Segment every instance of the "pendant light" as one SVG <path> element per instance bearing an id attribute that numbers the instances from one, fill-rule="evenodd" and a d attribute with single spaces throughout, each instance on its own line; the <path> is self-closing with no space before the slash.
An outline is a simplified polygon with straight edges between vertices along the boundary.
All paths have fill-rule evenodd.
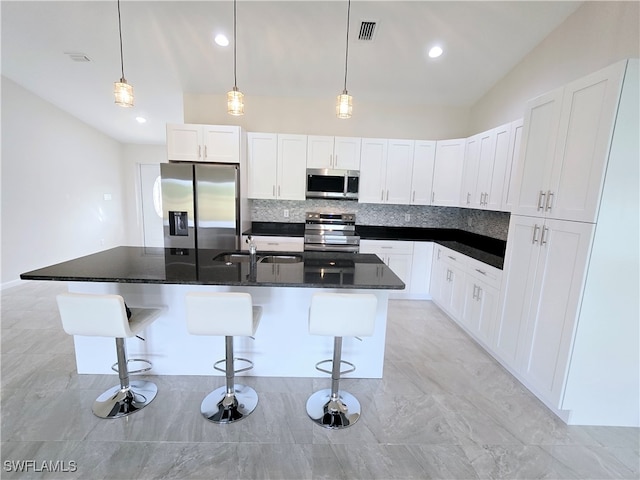
<path id="1" fill-rule="evenodd" d="M 126 82 L 124 74 L 123 59 L 122 34 L 121 27 L 120 0 L 117 1 L 118 11 L 118 19 L 119 31 L 120 47 L 121 69 L 122 76 L 118 82 L 114 82 L 114 89 L 115 103 L 120 106 L 125 107 L 134 107 L 134 100 L 133 87 Z"/>
<path id="2" fill-rule="evenodd" d="M 347 78 L 348 56 L 349 33 L 350 13 L 350 0 L 348 0 L 347 26 L 345 56 L 345 64 L 344 87 L 342 94 L 337 96 L 336 113 L 338 118 L 343 119 L 349 119 L 352 115 L 352 96 L 348 94 L 347 87 Z"/>
<path id="3" fill-rule="evenodd" d="M 236 38 L 236 0 L 234 0 L 234 41 L 233 39 L 234 47 L 234 86 L 232 90 L 227 93 L 227 110 L 229 114 L 236 116 L 240 116 L 244 114 L 244 106 L 243 99 L 244 95 L 238 90 L 237 85 L 236 62 L 236 47 L 237 43 Z"/>

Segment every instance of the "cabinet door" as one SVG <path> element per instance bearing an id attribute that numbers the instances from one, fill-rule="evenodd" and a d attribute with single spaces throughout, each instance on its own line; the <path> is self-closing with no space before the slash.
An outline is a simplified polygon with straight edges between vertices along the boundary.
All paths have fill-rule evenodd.
<path id="1" fill-rule="evenodd" d="M 460 206 L 466 207 L 470 207 L 474 204 L 474 200 L 478 176 L 479 166 L 480 142 L 480 134 L 469 137 L 466 141 L 463 172 L 461 183 L 461 187 Z"/>
<path id="2" fill-rule="evenodd" d="M 413 167 L 411 179 L 411 199 L 410 203 L 413 205 L 431 205 L 431 195 L 433 184 L 433 174 L 435 158 L 435 153 L 436 141 L 416 141 L 414 149 Z"/>
<path id="3" fill-rule="evenodd" d="M 433 242 L 414 242 L 410 281 L 411 293 L 424 297 L 429 296 L 432 266 L 433 246 Z"/>
<path id="4" fill-rule="evenodd" d="M 588 223 L 572 222 L 547 219 L 540 236 L 540 255 L 538 261 L 536 278 L 533 288 L 533 299 L 521 344 L 523 355 L 522 373 L 536 389 L 556 406 L 560 407 L 569 363 L 569 359 L 579 311 L 592 237 L 595 226 Z"/>
<path id="5" fill-rule="evenodd" d="M 311 135 L 307 137 L 307 168 L 317 168 L 328 169 L 333 168 L 334 158 L 334 137 L 326 136 L 313 136 Z"/>
<path id="6" fill-rule="evenodd" d="M 516 175 L 521 158 L 520 158 L 523 124 L 523 119 L 519 119 L 511 123 L 511 132 L 507 155 L 507 161 L 504 182 L 502 205 L 502 210 L 509 212 L 513 211 L 515 205 L 517 188 Z"/>
<path id="7" fill-rule="evenodd" d="M 527 105 L 524 120 L 522 161 L 518 165 L 516 185 L 518 184 L 516 206 L 514 212 L 520 215 L 527 215 L 540 216 L 544 214 L 544 207 L 551 177 L 552 165 L 555 151 L 561 108 L 563 89 L 558 89 L 530 101 Z"/>
<path id="8" fill-rule="evenodd" d="M 468 329 L 471 334 L 486 345 L 490 347 L 495 343 L 494 338 L 495 325 L 497 318 L 499 299 L 499 291 L 477 278 L 467 275 L 465 283 L 465 289 L 464 310 L 462 316 L 462 324 Z"/>
<path id="9" fill-rule="evenodd" d="M 436 150 L 432 199 L 432 205 L 447 206 L 458 206 L 459 204 L 464 155 L 465 139 L 453 139 L 455 140 L 438 141 L 436 144 Z"/>
<path id="10" fill-rule="evenodd" d="M 358 137 L 335 137 L 334 141 L 333 162 L 333 168 L 348 170 L 360 170 L 361 139 Z"/>
<path id="11" fill-rule="evenodd" d="M 429 291 L 434 302 L 439 306 L 444 309 L 444 300 L 448 275 L 448 271 L 447 266 L 442 258 L 442 247 L 436 245 L 434 249 L 434 256 L 431 274 L 430 287 Z"/>
<path id="12" fill-rule="evenodd" d="M 359 192 L 359 203 L 384 203 L 385 186 L 384 179 L 386 171 L 387 143 L 387 139 L 362 139 L 361 152 Z"/>
<path id="13" fill-rule="evenodd" d="M 255 133 L 251 132 L 247 134 L 248 150 L 248 197 L 258 199 L 276 199 L 277 170 L 277 135 L 269 133 Z"/>
<path id="14" fill-rule="evenodd" d="M 549 201 L 548 217 L 587 222 L 595 222 L 600 201 L 600 194 L 604 180 L 604 174 L 624 76 L 626 62 L 620 62 L 570 84 L 565 87 L 556 155 L 549 189 L 554 196 Z"/>
<path id="15" fill-rule="evenodd" d="M 454 320 L 460 321 L 463 312 L 464 304 L 465 276 L 464 269 L 458 265 L 447 263 L 448 276 L 447 279 L 444 296 L 445 307 Z"/>
<path id="16" fill-rule="evenodd" d="M 236 126 L 218 126 L 202 125 L 202 140 L 203 144 L 202 157 L 203 161 L 221 163 L 240 163 L 240 127 Z"/>
<path id="17" fill-rule="evenodd" d="M 409 291 L 411 288 L 411 277 L 412 255 L 408 254 L 388 254 L 385 259 L 388 267 L 406 284 L 405 291 Z"/>
<path id="18" fill-rule="evenodd" d="M 413 165 L 414 149 L 414 141 L 410 140 L 389 140 L 388 145 L 386 167 L 386 190 L 385 203 L 394 204 L 402 204 L 409 205 L 411 197 L 411 178 Z"/>
<path id="19" fill-rule="evenodd" d="M 505 185 L 505 180 L 507 165 L 510 164 L 510 145 L 512 129 L 511 123 L 494 128 L 493 165 L 492 174 L 487 176 L 487 188 L 484 200 L 484 209 L 499 211 L 502 210 L 503 192 Z"/>
<path id="20" fill-rule="evenodd" d="M 518 370 L 518 345 L 531 304 L 538 257 L 540 253 L 539 243 L 543 220 L 537 218 L 512 215 L 510 220 L 504 266 L 502 296 L 502 312 L 498 324 L 495 349 L 500 358 L 513 368 Z"/>
<path id="21" fill-rule="evenodd" d="M 287 200 L 305 200 L 307 137 L 304 135 L 278 135 L 278 163 L 277 174 L 278 180 L 276 190 L 276 195 L 278 199 Z"/>
<path id="22" fill-rule="evenodd" d="M 167 124 L 166 128 L 167 136 L 167 154 L 168 160 L 189 161 L 196 162 L 202 160 L 202 132 L 201 125 L 181 124 Z"/>
<path id="23" fill-rule="evenodd" d="M 496 128 L 479 135 L 479 150 L 478 175 L 475 193 L 472 200 L 472 206 L 479 208 L 486 208 L 495 164 L 496 142 Z"/>

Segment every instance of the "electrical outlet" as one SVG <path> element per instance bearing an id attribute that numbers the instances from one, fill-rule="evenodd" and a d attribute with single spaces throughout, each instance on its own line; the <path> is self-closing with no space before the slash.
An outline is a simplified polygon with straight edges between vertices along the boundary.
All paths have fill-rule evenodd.
<path id="1" fill-rule="evenodd" d="M 410 222 L 411 218 L 410 214 L 408 213 L 406 213 L 405 216 L 405 220 L 406 222 Z"/>
<path id="2" fill-rule="evenodd" d="M 288 209 L 284 209 L 283 214 L 284 218 L 289 218 L 289 211 Z"/>

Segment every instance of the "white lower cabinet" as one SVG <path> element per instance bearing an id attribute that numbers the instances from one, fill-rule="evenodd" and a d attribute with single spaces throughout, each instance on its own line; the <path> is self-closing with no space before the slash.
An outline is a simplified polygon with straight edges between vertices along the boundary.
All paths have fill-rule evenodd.
<path id="1" fill-rule="evenodd" d="M 510 222 L 508 245 L 505 262 L 508 267 L 503 295 L 503 309 L 497 337 L 496 351 L 506 364 L 516 371 L 533 391 L 553 408 L 560 409 L 570 360 L 570 353 L 577 322 L 587 264 L 594 228 L 593 224 L 513 215 Z"/>
<path id="2" fill-rule="evenodd" d="M 431 293 L 434 301 L 457 322 L 460 320 L 464 305 L 464 282 L 466 263 L 468 257 L 440 245 L 436 245 L 434 251 L 434 258 L 431 282 Z"/>
<path id="3" fill-rule="evenodd" d="M 360 253 L 377 254 L 381 259 L 406 285 L 405 292 L 410 289 L 411 270 L 413 259 L 413 242 L 389 240 L 372 240 L 364 239 L 360 241 Z"/>
<path id="4" fill-rule="evenodd" d="M 496 323 L 498 319 L 501 280 L 502 272 L 498 269 L 473 259 L 468 259 L 465 279 L 464 304 L 461 321 L 465 328 L 477 338 L 483 344 L 490 347 L 495 344 Z"/>

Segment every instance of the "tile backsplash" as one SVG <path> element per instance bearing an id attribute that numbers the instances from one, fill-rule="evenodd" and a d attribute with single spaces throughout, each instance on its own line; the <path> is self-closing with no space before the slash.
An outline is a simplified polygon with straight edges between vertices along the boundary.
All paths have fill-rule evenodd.
<path id="1" fill-rule="evenodd" d="M 281 222 L 304 223 L 306 212 L 313 211 L 339 213 L 356 213 L 357 224 L 366 225 L 435 228 L 455 228 L 506 241 L 510 214 L 506 212 L 497 212 L 451 207 L 440 207 L 404 205 L 363 204 L 353 201 L 310 199 L 305 201 L 251 200 L 251 220 L 263 222 Z M 284 213 L 289 213 L 287 218 Z"/>

